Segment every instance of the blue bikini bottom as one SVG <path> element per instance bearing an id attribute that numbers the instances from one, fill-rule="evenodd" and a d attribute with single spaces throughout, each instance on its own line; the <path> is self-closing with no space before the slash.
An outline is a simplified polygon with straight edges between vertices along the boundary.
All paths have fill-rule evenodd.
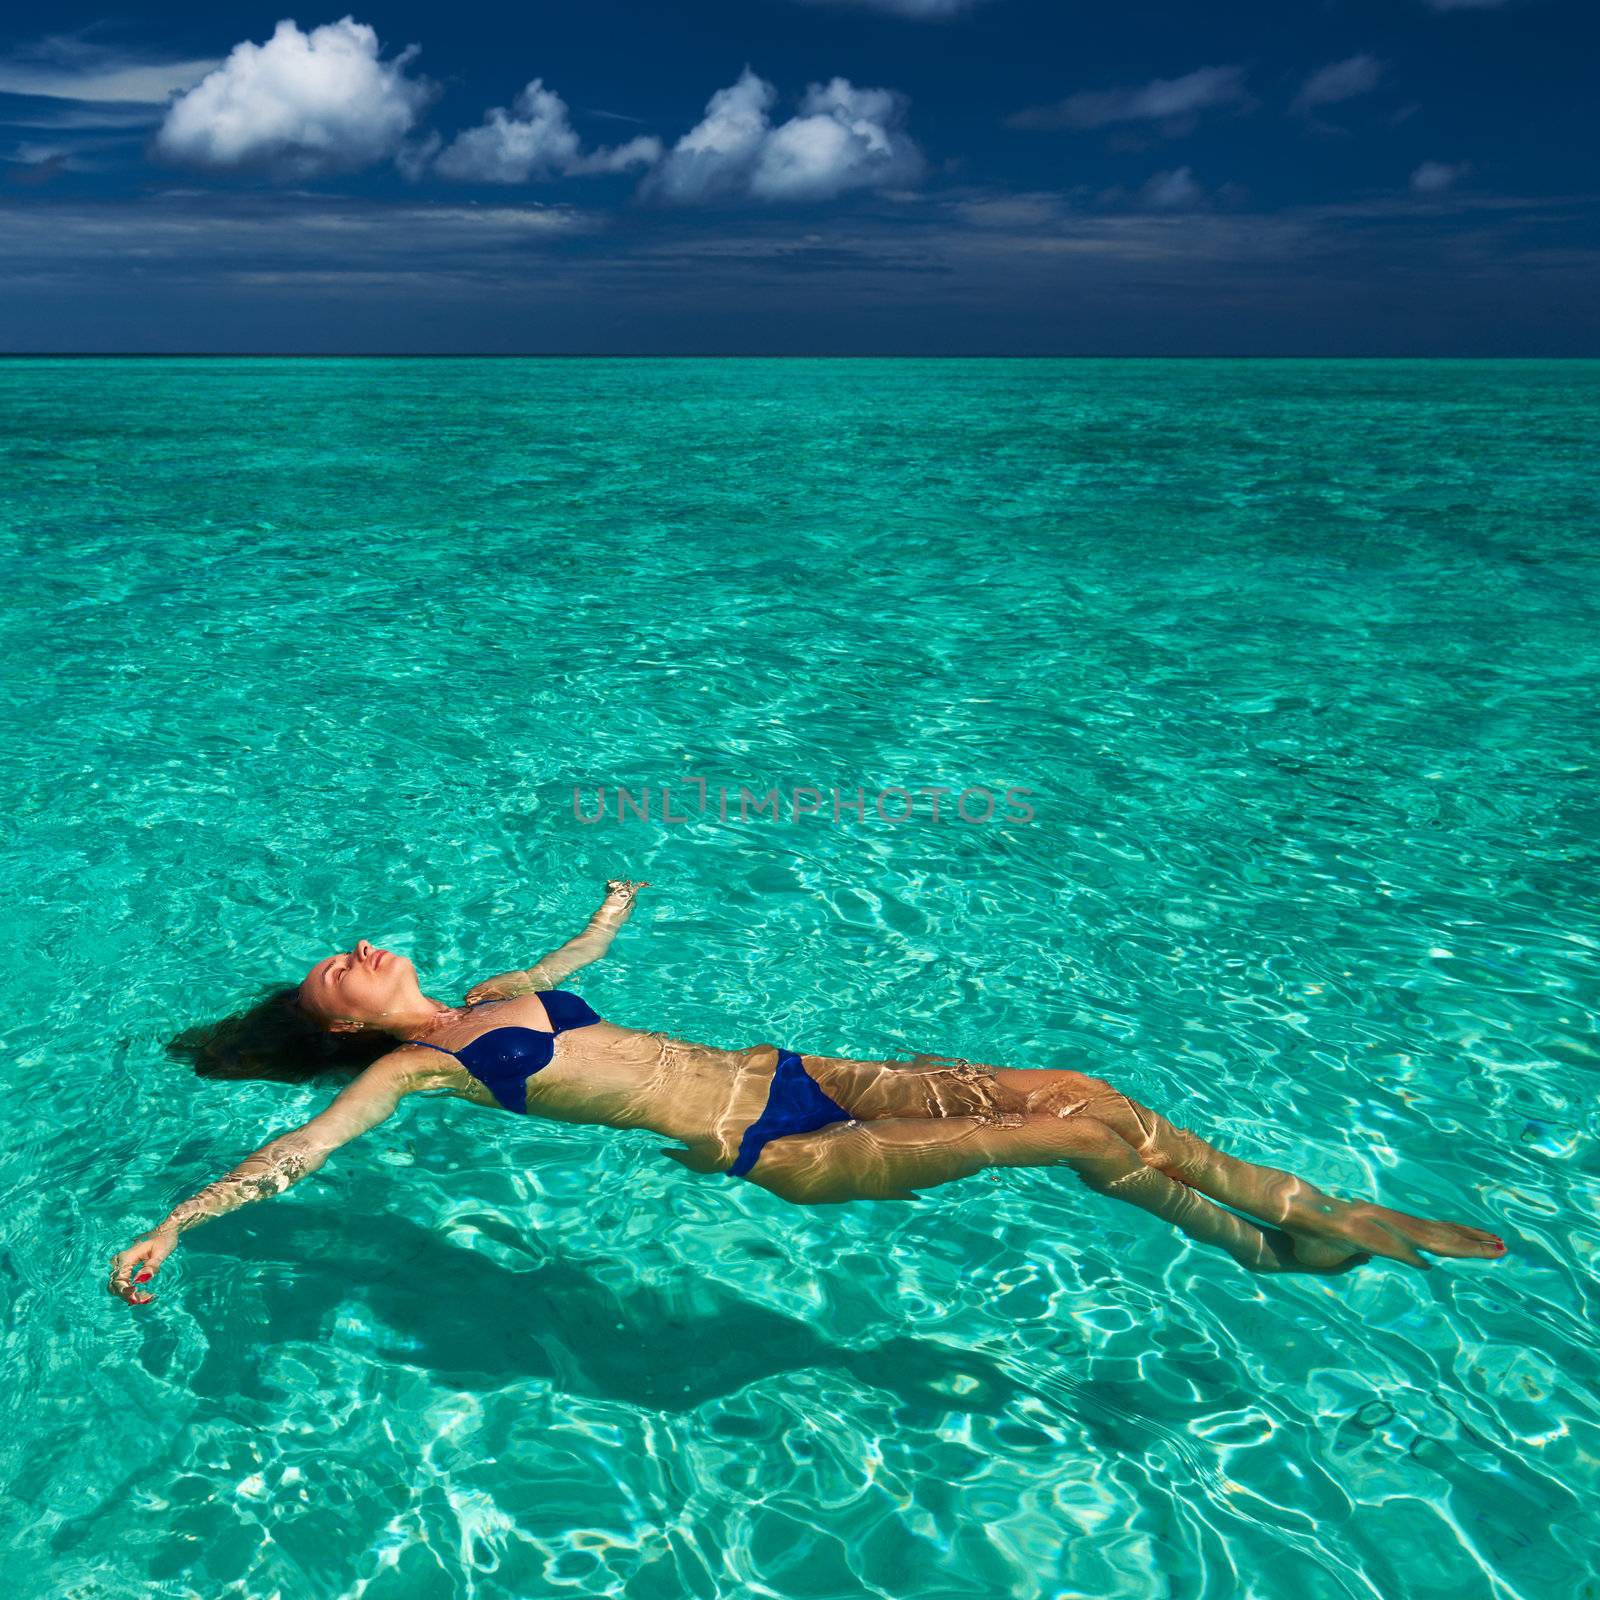
<path id="1" fill-rule="evenodd" d="M 851 1120 L 851 1115 L 824 1092 L 806 1071 L 798 1053 L 780 1049 L 766 1104 L 761 1116 L 744 1131 L 735 1162 L 727 1169 L 728 1175 L 746 1177 L 769 1141 L 790 1135 L 812 1132 L 836 1122 Z"/>

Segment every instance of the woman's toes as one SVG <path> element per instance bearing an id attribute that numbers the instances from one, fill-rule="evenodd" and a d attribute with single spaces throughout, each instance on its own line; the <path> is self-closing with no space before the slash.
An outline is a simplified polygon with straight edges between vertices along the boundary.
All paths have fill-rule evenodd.
<path id="1" fill-rule="evenodd" d="M 1435 1253 L 1478 1258 L 1493 1258 L 1504 1254 L 1506 1249 L 1504 1242 L 1496 1237 L 1479 1230 L 1448 1224 L 1438 1224 L 1441 1229 L 1447 1230 L 1447 1243 L 1444 1247 L 1424 1244 Z"/>

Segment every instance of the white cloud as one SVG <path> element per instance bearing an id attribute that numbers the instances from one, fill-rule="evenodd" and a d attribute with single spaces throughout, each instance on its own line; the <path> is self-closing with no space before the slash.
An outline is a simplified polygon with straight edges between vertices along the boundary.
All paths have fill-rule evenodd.
<path id="1" fill-rule="evenodd" d="M 1320 106 L 1339 103 L 1372 91 L 1380 81 L 1384 65 L 1369 54 L 1359 54 L 1328 65 L 1311 74 L 1302 86 L 1293 103 L 1294 110 L 1307 113 Z"/>
<path id="2" fill-rule="evenodd" d="M 1153 80 L 1146 84 L 1075 93 L 1054 104 L 1028 108 L 1007 118 L 1010 126 L 1029 129 L 1093 129 L 1120 123 L 1146 121 L 1179 123 L 1194 117 L 1203 110 L 1245 100 L 1242 66 L 1202 67 L 1178 78 Z"/>
<path id="3" fill-rule="evenodd" d="M 772 129 L 767 114 L 776 99 L 776 90 L 747 67 L 734 85 L 716 92 L 708 102 L 704 119 L 678 142 L 646 185 L 649 190 L 662 198 L 682 202 L 691 202 L 746 187 L 763 143 Z"/>
<path id="4" fill-rule="evenodd" d="M 903 114 L 903 102 L 890 90 L 857 88 L 840 76 L 825 85 L 812 85 L 801 104 L 801 115 L 774 129 L 766 139 L 751 178 L 751 193 L 768 200 L 826 198 L 852 187 L 880 187 L 911 181 L 921 172 L 921 157 L 915 145 L 897 126 Z"/>
<path id="5" fill-rule="evenodd" d="M 1159 172 L 1152 176 L 1140 190 L 1140 199 L 1144 205 L 1157 210 L 1181 210 L 1192 209 L 1201 204 L 1205 197 L 1203 187 L 1196 181 L 1191 166 L 1185 165 L 1174 170 Z"/>
<path id="6" fill-rule="evenodd" d="M 391 61 L 380 61 L 376 31 L 348 16 L 303 34 L 292 20 L 280 21 L 271 39 L 259 46 L 247 41 L 236 46 L 224 62 L 172 106 L 156 138 L 157 152 L 175 161 L 215 169 L 261 167 L 282 176 L 303 178 L 360 168 L 393 156 L 433 92 L 431 84 L 405 75 L 418 47 L 412 45 Z"/>
<path id="7" fill-rule="evenodd" d="M 49 37 L 0 61 L 0 93 L 92 103 L 162 105 L 176 92 L 191 87 L 219 64 L 215 58 L 180 61 L 144 61 L 124 56 L 71 35 Z"/>
<path id="8" fill-rule="evenodd" d="M 725 197 L 749 197 L 766 201 L 824 200 L 850 189 L 891 187 L 915 181 L 924 165 L 918 147 L 901 128 L 906 103 L 900 95 L 885 89 L 859 89 L 842 77 L 808 87 L 798 115 L 775 127 L 769 116 L 777 91 L 747 67 L 736 83 L 711 96 L 703 120 L 677 143 L 646 181 L 643 192 L 668 202 L 691 203 Z"/>
<path id="9" fill-rule="evenodd" d="M 1426 160 L 1416 167 L 1410 178 L 1410 188 L 1418 194 L 1433 195 L 1445 193 L 1456 185 L 1470 170 L 1470 163 L 1465 162 L 1452 164 Z"/>
<path id="10" fill-rule="evenodd" d="M 471 182 L 516 184 L 556 174 L 576 175 L 622 171 L 634 166 L 650 166 L 662 157 L 661 141 L 653 137 L 636 137 L 623 145 L 584 152 L 564 101 L 536 78 L 520 92 L 510 112 L 500 106 L 489 110 L 482 125 L 465 131 L 431 158 L 432 169 L 444 177 Z M 418 163 L 411 162 L 402 169 L 412 176 Z"/>

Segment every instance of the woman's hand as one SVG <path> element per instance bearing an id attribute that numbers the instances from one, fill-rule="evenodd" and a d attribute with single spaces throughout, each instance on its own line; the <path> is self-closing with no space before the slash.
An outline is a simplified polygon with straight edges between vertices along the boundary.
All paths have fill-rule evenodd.
<path id="1" fill-rule="evenodd" d="M 108 1290 L 133 1305 L 148 1304 L 154 1299 L 152 1295 L 134 1286 L 151 1279 L 177 1244 L 179 1235 L 177 1228 L 162 1224 L 137 1240 L 131 1247 L 114 1256 Z"/>
<path id="2" fill-rule="evenodd" d="M 534 991 L 535 984 L 529 970 L 517 970 L 501 974 L 478 984 L 468 991 L 464 999 L 468 1005 L 513 998 Z"/>

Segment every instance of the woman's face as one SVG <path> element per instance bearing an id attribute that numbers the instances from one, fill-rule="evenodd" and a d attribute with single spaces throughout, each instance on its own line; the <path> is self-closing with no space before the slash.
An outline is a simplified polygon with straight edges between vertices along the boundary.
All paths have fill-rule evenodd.
<path id="1" fill-rule="evenodd" d="M 421 997 L 415 967 L 408 958 L 372 945 L 362 938 L 348 951 L 339 952 L 316 963 L 301 982 L 298 993 L 301 1008 L 336 1032 L 372 1025 L 381 1025 L 387 1016 L 405 1010 L 414 1010 Z"/>

